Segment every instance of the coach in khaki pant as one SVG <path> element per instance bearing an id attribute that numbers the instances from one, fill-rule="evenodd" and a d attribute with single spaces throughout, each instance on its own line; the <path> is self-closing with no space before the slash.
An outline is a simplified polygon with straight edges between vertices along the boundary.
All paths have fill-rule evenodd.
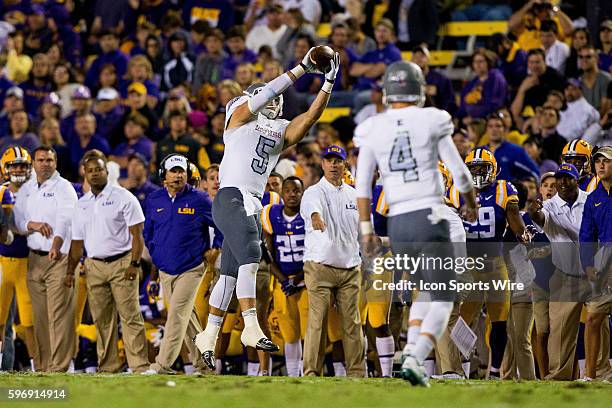
<path id="1" fill-rule="evenodd" d="M 337 146 L 330 146 L 324 151 L 322 163 L 324 177 L 316 184 L 305 190 L 301 206 L 301 215 L 305 222 L 305 232 L 304 277 L 309 299 L 308 323 L 304 343 L 304 375 L 322 375 L 323 363 L 327 336 L 326 332 L 327 316 L 330 305 L 330 295 L 334 293 L 341 320 L 346 371 L 349 377 L 364 377 L 364 344 L 358 307 L 360 284 L 360 262 L 358 236 L 358 215 L 355 190 L 343 182 L 346 156 L 345 150 Z"/>
<path id="2" fill-rule="evenodd" d="M 34 364 L 36 371 L 66 372 L 71 360 L 76 351 L 76 337 L 74 323 L 74 290 L 63 285 L 64 273 L 67 262 L 66 256 L 71 244 L 70 220 L 77 198 L 76 193 L 70 183 L 57 173 L 57 156 L 52 148 L 39 148 L 33 151 L 33 165 L 37 176 L 25 183 L 20 190 L 14 210 L 16 225 L 20 231 L 27 232 L 29 253 L 27 279 L 32 305 L 34 329 L 38 353 L 33 353 L 36 357 Z"/>
<path id="3" fill-rule="evenodd" d="M 82 160 L 86 178 L 92 189 L 78 200 L 72 224 L 72 241 L 68 264 L 65 270 L 67 286 L 72 287 L 74 283 L 74 270 L 83 253 L 83 246 L 87 250 L 86 277 L 90 308 L 97 331 L 97 350 L 99 372 L 118 372 L 123 367 L 118 355 L 117 312 L 121 320 L 122 332 L 128 365 L 133 372 L 144 372 L 148 366 L 147 344 L 143 319 L 140 312 L 138 286 L 139 281 L 140 261 L 144 245 L 142 235 L 144 216 L 138 200 L 127 190 L 117 185 L 109 184 L 105 156 L 89 150 L 84 156 Z M 74 314 L 69 316 L 74 321 Z"/>
<path id="4" fill-rule="evenodd" d="M 202 330 L 194 305 L 196 296 L 206 268 L 203 255 L 211 248 L 210 241 L 209 228 L 215 226 L 211 214 L 212 203 L 206 194 L 186 184 L 188 179 L 188 161 L 183 155 L 174 154 L 164 159 L 161 164 L 160 179 L 164 181 L 164 188 L 150 194 L 145 205 L 147 210 L 144 233 L 145 242 L 154 263 L 159 270 L 163 296 L 168 305 L 168 311 L 164 334 L 158 355 L 145 374 L 173 374 L 171 367 L 177 358 L 184 341 L 189 351 L 195 368 L 199 373 L 204 367 L 204 363 L 197 348 L 191 339 Z M 221 246 L 221 235 L 215 230 L 214 244 L 217 249 Z"/>

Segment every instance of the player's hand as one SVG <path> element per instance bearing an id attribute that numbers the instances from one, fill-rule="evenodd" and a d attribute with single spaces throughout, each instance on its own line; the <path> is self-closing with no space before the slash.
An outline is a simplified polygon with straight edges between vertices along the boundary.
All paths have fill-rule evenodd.
<path id="1" fill-rule="evenodd" d="M 43 222 L 38 222 L 30 221 L 27 226 L 30 231 L 38 232 L 48 239 L 52 236 L 53 232 L 53 231 L 52 227 L 48 224 Z"/>
<path id="2" fill-rule="evenodd" d="M 310 58 L 311 54 L 315 48 L 316 47 L 312 47 L 306 54 L 302 60 L 301 63 L 306 73 L 314 73 L 323 74 L 323 72 L 321 72 Z"/>
<path id="3" fill-rule="evenodd" d="M 362 235 L 361 240 L 364 254 L 368 257 L 373 257 L 377 255 L 380 249 L 382 242 L 380 238 L 374 234 L 368 234 L 366 235 Z"/>
<path id="4" fill-rule="evenodd" d="M 69 288 L 71 288 L 74 286 L 75 280 L 74 273 L 67 273 L 65 278 L 64 281 L 64 285 Z"/>
<path id="5" fill-rule="evenodd" d="M 296 293 L 298 289 L 296 286 L 293 278 L 288 278 L 281 282 L 281 288 L 283 292 L 286 296 L 290 296 Z"/>
<path id="6" fill-rule="evenodd" d="M 526 225 L 523 234 L 518 238 L 524 243 L 529 243 L 537 233 L 538 232 L 535 226 L 531 225 Z"/>
<path id="7" fill-rule="evenodd" d="M 477 220 L 478 208 L 476 207 L 470 207 L 466 205 L 463 205 L 460 209 L 460 214 L 463 219 L 468 222 L 472 223 L 476 221 Z"/>
<path id="8" fill-rule="evenodd" d="M 534 75 L 528 75 L 523 81 L 518 89 L 524 92 L 530 89 L 539 83 L 539 79 L 538 76 Z"/>
<path id="9" fill-rule="evenodd" d="M 597 280 L 597 270 L 592 266 L 588 266 L 585 271 L 588 279 L 591 282 L 596 282 Z"/>
<path id="10" fill-rule="evenodd" d="M 61 260 L 62 256 L 62 255 L 59 248 L 56 248 L 52 247 L 49 252 L 48 257 L 48 259 L 53 261 L 57 261 Z"/>
<path id="11" fill-rule="evenodd" d="M 325 231 L 326 227 L 326 225 L 324 221 L 321 216 L 318 213 L 314 213 L 311 218 L 312 224 L 314 230 Z"/>
<path id="12" fill-rule="evenodd" d="M 333 83 L 334 83 L 336 77 L 338 73 L 340 66 L 340 57 L 338 52 L 335 52 L 333 58 L 330 62 L 330 67 L 326 73 L 325 72 L 325 77 L 326 81 Z"/>
<path id="13" fill-rule="evenodd" d="M 147 290 L 148 295 L 152 298 L 156 298 L 159 296 L 160 288 L 159 282 L 156 280 L 151 280 L 148 285 Z"/>
<path id="14" fill-rule="evenodd" d="M 129 281 L 133 281 L 138 279 L 139 271 L 139 269 L 131 265 L 127 267 L 124 274 L 124 278 Z"/>

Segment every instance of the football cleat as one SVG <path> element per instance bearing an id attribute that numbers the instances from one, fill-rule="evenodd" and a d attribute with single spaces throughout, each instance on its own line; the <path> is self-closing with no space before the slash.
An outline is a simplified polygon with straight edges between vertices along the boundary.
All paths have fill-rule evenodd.
<path id="1" fill-rule="evenodd" d="M 216 343 L 216 336 L 213 336 L 205 330 L 196 335 L 192 340 L 200 352 L 203 360 L 207 367 L 214 371 L 215 368 L 215 360 L 214 351 Z"/>
<path id="2" fill-rule="evenodd" d="M 216 367 L 215 364 L 216 359 L 215 358 L 214 351 L 204 351 L 206 352 L 202 353 L 202 358 L 207 367 L 212 370 L 215 370 Z"/>
<path id="3" fill-rule="evenodd" d="M 249 346 L 263 351 L 270 352 L 275 352 L 280 350 L 280 347 L 275 344 L 265 336 L 259 327 L 254 327 L 246 328 L 246 326 L 241 335 L 241 341 L 245 346 Z"/>
<path id="4" fill-rule="evenodd" d="M 415 357 L 411 355 L 406 355 L 403 362 L 400 374 L 403 379 L 410 382 L 412 385 L 417 386 L 430 387 L 426 373 L 423 365 L 419 364 Z"/>

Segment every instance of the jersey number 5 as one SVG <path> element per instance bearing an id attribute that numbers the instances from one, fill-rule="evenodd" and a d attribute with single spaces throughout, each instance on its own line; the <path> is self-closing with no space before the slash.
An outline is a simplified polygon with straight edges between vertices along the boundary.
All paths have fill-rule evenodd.
<path id="1" fill-rule="evenodd" d="M 395 139 L 393 145 L 389 159 L 389 169 L 392 171 L 403 171 L 404 182 L 410 182 L 419 180 L 416 161 L 412 154 L 411 144 L 407 131 L 401 131 Z"/>
<path id="2" fill-rule="evenodd" d="M 267 168 L 269 161 L 269 156 L 277 141 L 264 137 L 265 136 L 260 136 L 256 149 L 256 152 L 259 158 L 253 158 L 251 165 L 251 167 L 255 173 L 262 175 L 266 173 Z"/>

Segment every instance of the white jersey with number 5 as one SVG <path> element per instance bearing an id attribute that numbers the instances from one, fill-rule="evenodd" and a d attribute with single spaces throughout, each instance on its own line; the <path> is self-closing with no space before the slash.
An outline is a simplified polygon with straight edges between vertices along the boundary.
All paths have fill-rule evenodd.
<path id="1" fill-rule="evenodd" d="M 278 162 L 279 156 L 283 149 L 285 133 L 289 121 L 282 119 L 269 120 L 258 115 L 257 119 L 237 128 L 225 130 L 223 138 L 225 146 L 224 155 L 220 167 L 219 176 L 220 188 L 233 187 L 244 189 L 250 193 L 262 197 L 269 175 Z M 240 104 L 248 102 L 248 96 L 243 96 L 228 102 L 226 109 L 226 126 L 234 111 Z"/>
<path id="2" fill-rule="evenodd" d="M 438 169 L 438 161 L 441 156 L 454 177 L 459 175 L 465 191 L 472 186 L 469 174 L 454 145 L 451 136 L 454 128 L 449 113 L 435 108 L 420 108 L 411 106 L 398 109 L 391 109 L 367 119 L 356 128 L 354 142 L 360 149 L 357 170 L 357 189 L 358 197 L 370 197 L 373 170 L 378 167 L 382 179 L 390 216 L 437 206 L 443 203 L 444 187 L 442 176 Z"/>

